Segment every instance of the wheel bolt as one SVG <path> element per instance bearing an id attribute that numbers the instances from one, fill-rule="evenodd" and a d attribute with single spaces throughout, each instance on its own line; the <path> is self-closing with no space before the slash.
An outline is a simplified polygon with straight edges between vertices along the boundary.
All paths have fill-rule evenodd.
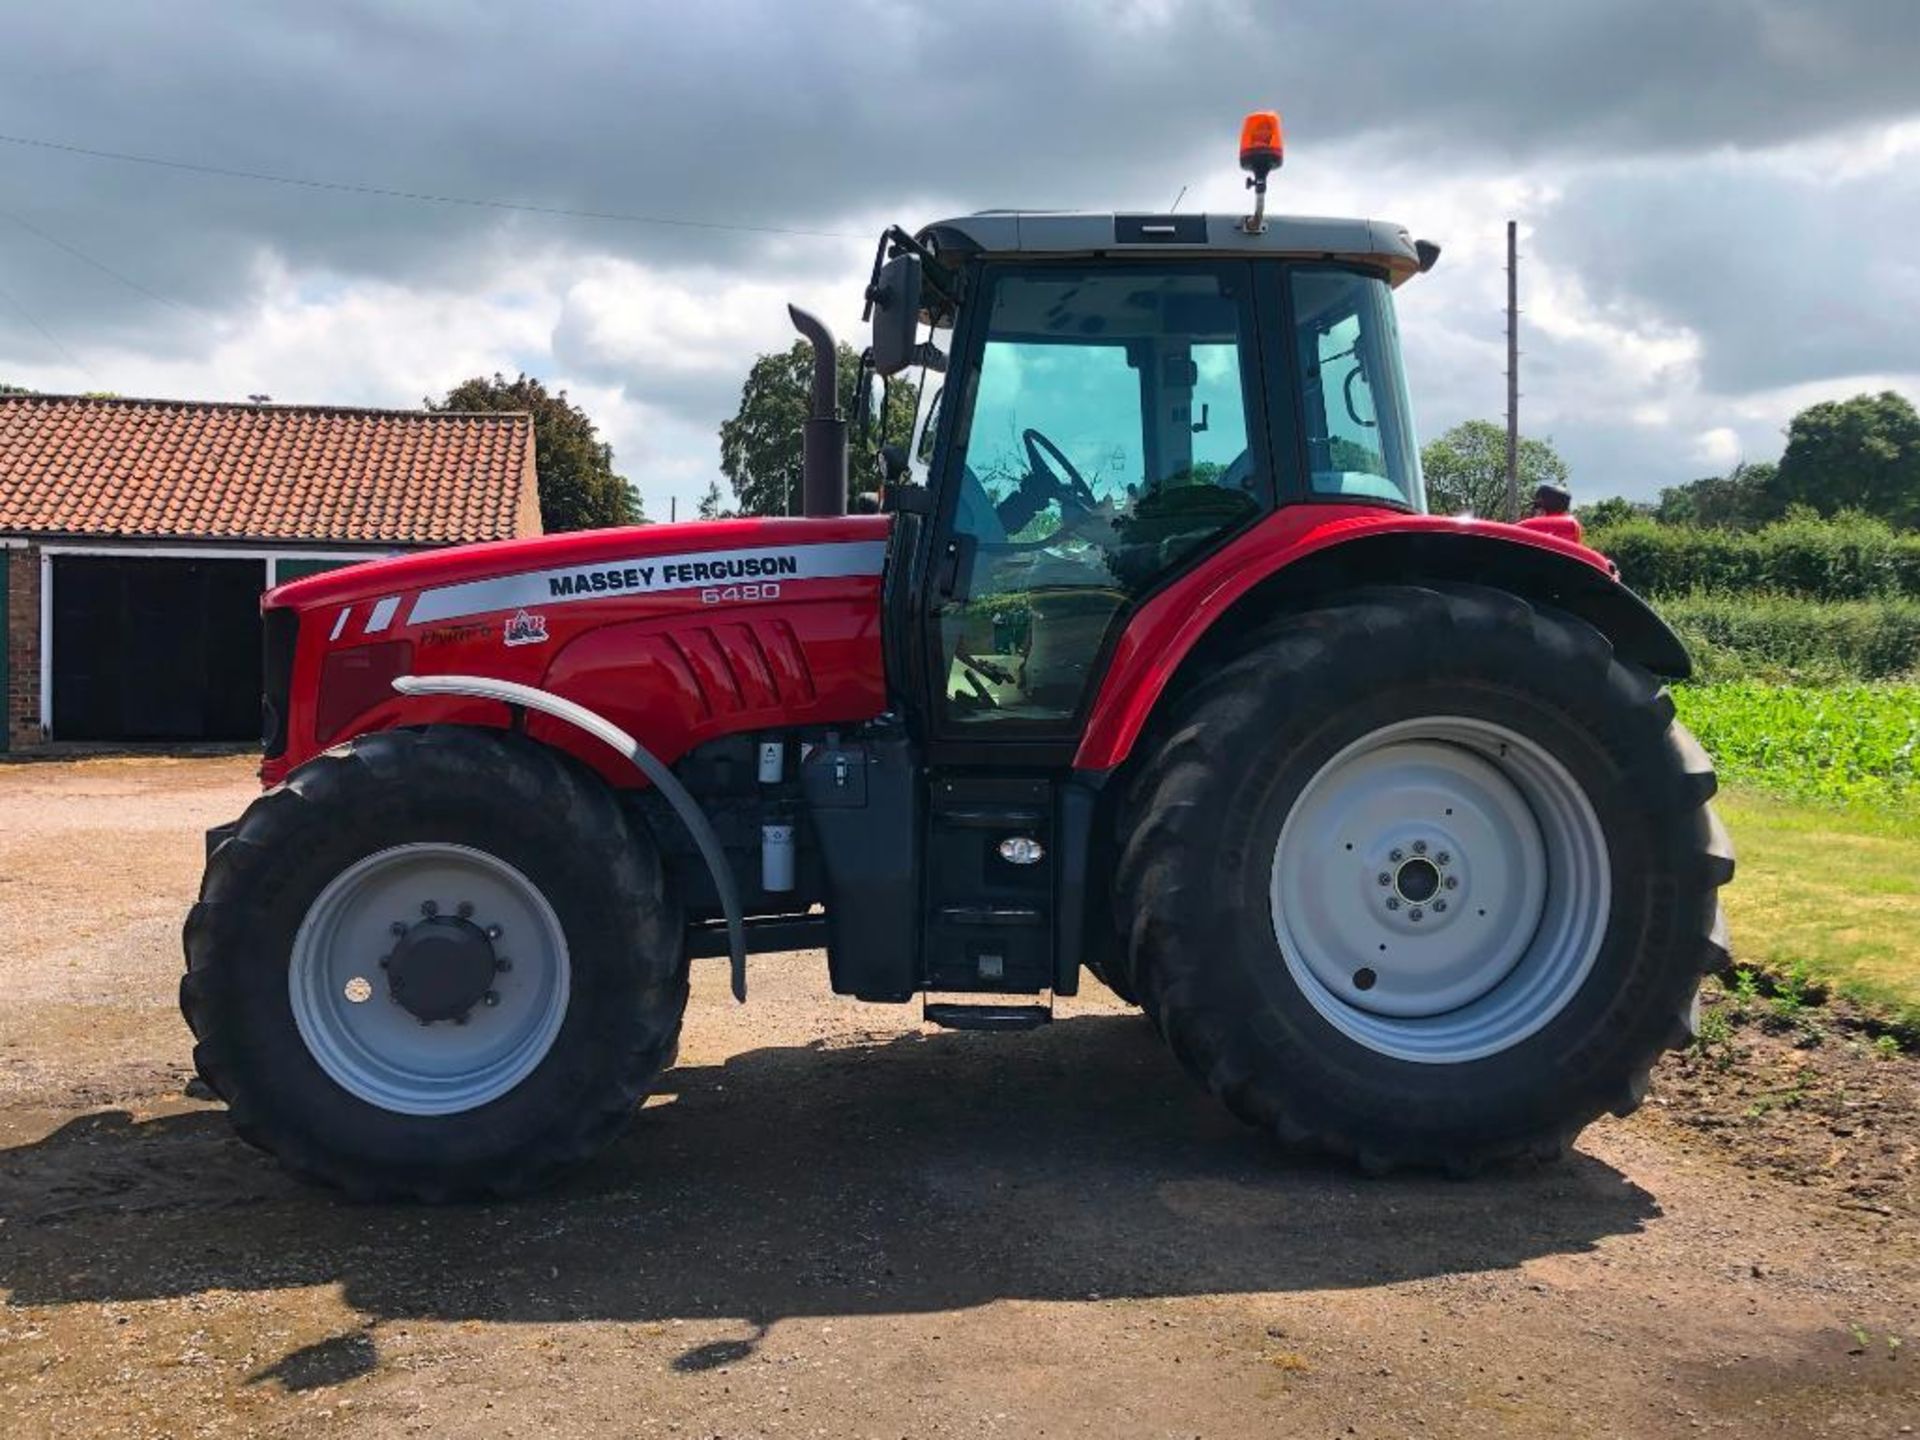
<path id="1" fill-rule="evenodd" d="M 505 957 L 498 957 L 495 962 L 495 969 L 497 973 L 504 973 L 509 972 L 512 968 L 512 963 L 510 959 Z"/>
<path id="2" fill-rule="evenodd" d="M 1457 889 L 1459 882 L 1457 877 L 1449 876 L 1443 881 L 1445 888 L 1450 889 Z"/>
<path id="3" fill-rule="evenodd" d="M 395 921 L 390 926 L 390 933 L 396 937 L 403 937 L 407 934 L 410 927 L 405 922 Z"/>
<path id="4" fill-rule="evenodd" d="M 1447 909 L 1447 902 L 1443 899 L 1437 899 L 1432 902 L 1432 908 L 1435 913 L 1444 913 Z"/>
<path id="5" fill-rule="evenodd" d="M 463 919 L 470 918 L 474 912 L 474 907 L 471 902 L 461 901 L 456 908 L 456 913 L 458 917 Z"/>
<path id="6" fill-rule="evenodd" d="M 379 963 L 380 968 L 385 969 L 389 967 L 391 959 L 391 955 L 381 956 Z"/>
<path id="7" fill-rule="evenodd" d="M 1389 897 L 1386 902 L 1386 908 L 1391 911 L 1397 911 L 1400 907 L 1400 900 L 1396 897 Z"/>
<path id="8" fill-rule="evenodd" d="M 463 1013 L 453 1017 L 453 1023 L 462 1026 L 467 1025 L 469 1018 L 468 1014 Z"/>
<path id="9" fill-rule="evenodd" d="M 1423 910 L 1417 906 L 1410 909 L 1409 916 L 1410 920 L 1418 921 L 1423 918 Z"/>
<path id="10" fill-rule="evenodd" d="M 494 1007 L 499 1004 L 500 998 L 497 992 L 489 990 L 482 997 L 484 1004 L 489 1007 Z"/>
<path id="11" fill-rule="evenodd" d="M 1424 855 L 1428 848 L 1427 843 L 1423 840 L 1416 840 L 1412 845 L 1413 852 L 1418 855 Z"/>
<path id="12" fill-rule="evenodd" d="M 1388 886 L 1391 882 L 1391 874 L 1383 871 L 1378 874 L 1377 879 L 1377 884 L 1383 887 Z"/>
<path id="13" fill-rule="evenodd" d="M 502 934 L 502 927 L 497 924 L 493 924 L 486 927 L 485 931 L 486 937 L 490 940 L 496 940 L 500 938 Z"/>
<path id="14" fill-rule="evenodd" d="M 1449 852 L 1441 851 L 1435 857 L 1438 864 L 1444 866 L 1450 863 L 1452 858 Z"/>
<path id="15" fill-rule="evenodd" d="M 425 916 L 431 918 L 438 914 L 438 907 L 437 902 L 430 900 L 422 902 L 420 907 L 421 913 Z"/>
<path id="16" fill-rule="evenodd" d="M 1390 861 L 1397 863 L 1404 858 L 1404 853 L 1400 848 L 1395 848 L 1390 851 L 1389 857 Z"/>

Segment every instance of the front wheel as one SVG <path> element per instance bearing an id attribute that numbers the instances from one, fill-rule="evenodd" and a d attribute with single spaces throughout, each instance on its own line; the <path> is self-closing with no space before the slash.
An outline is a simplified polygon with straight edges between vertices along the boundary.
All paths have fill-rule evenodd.
<path id="1" fill-rule="evenodd" d="M 1687 1042 L 1700 974 L 1724 959 L 1715 891 L 1732 875 L 1731 849 L 1711 810 L 1712 766 L 1675 717 L 1668 693 L 1582 622 L 1491 589 L 1383 587 L 1345 594 L 1269 630 L 1252 650 L 1185 695 L 1129 791 L 1119 894 L 1129 937 L 1128 965 L 1148 1009 L 1185 1065 L 1243 1116 L 1283 1137 L 1356 1155 L 1369 1170 L 1416 1163 L 1467 1172 L 1492 1159 L 1557 1153 L 1596 1114 L 1634 1108 L 1660 1051 Z"/>
<path id="2" fill-rule="evenodd" d="M 238 1132 L 300 1173 L 365 1197 L 441 1198 L 526 1191 L 593 1152 L 623 1124 L 673 1054 L 687 993 L 676 920 L 649 837 L 631 830 L 607 789 L 557 754 L 519 737 L 449 726 L 366 735 L 317 758 L 253 804 L 211 859 L 184 935 L 188 968 L 180 992 L 201 1076 L 227 1103 Z"/>

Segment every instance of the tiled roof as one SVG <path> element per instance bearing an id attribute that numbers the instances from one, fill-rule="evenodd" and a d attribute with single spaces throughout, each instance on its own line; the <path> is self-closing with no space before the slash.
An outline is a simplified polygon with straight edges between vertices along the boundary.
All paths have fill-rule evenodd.
<path id="1" fill-rule="evenodd" d="M 492 539 L 539 532 L 531 418 L 527 414 L 447 413 L 48 396 L 0 396 L 0 534 L 48 533 L 136 537 L 251 539 L 425 544 Z"/>

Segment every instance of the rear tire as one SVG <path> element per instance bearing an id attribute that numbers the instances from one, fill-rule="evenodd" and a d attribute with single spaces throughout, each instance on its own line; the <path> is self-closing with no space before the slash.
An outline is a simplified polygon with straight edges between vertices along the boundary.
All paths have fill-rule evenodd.
<path id="1" fill-rule="evenodd" d="M 180 992 L 201 1078 L 228 1104 L 236 1130 L 304 1177 L 340 1187 L 357 1197 L 437 1200 L 528 1191 L 594 1153 L 621 1128 L 674 1054 L 688 992 L 678 923 L 650 837 L 629 827 L 607 788 L 555 752 L 515 735 L 445 726 L 371 734 L 322 754 L 255 802 L 212 856 L 183 934 L 188 968 Z"/>
<path id="2" fill-rule="evenodd" d="M 1669 694 L 1584 622 L 1493 589 L 1381 587 L 1351 592 L 1269 628 L 1247 652 L 1179 699 L 1126 794 L 1118 888 L 1131 977 L 1147 1010 L 1187 1069 L 1242 1117 L 1286 1140 L 1353 1156 L 1370 1172 L 1417 1164 L 1465 1174 L 1505 1157 L 1557 1155 L 1593 1117 L 1638 1106 L 1659 1053 L 1689 1043 L 1699 978 L 1726 961 L 1716 891 L 1733 873 L 1732 849 L 1708 802 L 1716 785 L 1707 756 L 1676 719 Z"/>

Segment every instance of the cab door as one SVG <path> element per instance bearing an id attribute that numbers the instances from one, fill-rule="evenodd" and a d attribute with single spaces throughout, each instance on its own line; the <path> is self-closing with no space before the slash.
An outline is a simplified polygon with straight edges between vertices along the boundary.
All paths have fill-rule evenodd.
<path id="1" fill-rule="evenodd" d="M 1114 641 L 1139 601 L 1270 509 L 1274 498 L 1251 270 L 1242 262 L 1142 262 L 986 265 L 970 296 L 947 389 L 950 405 L 920 619 L 926 710 L 935 759 L 1064 764 L 1080 731 Z"/>

